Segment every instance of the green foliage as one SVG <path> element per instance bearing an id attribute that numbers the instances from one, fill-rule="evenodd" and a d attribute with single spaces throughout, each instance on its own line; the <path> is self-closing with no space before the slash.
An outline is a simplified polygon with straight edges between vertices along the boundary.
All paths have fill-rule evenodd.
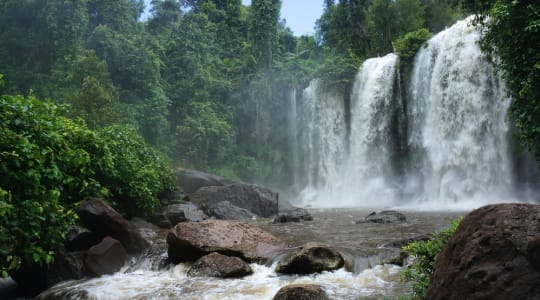
<path id="1" fill-rule="evenodd" d="M 452 221 L 449 228 L 436 233 L 431 240 L 416 242 L 412 242 L 402 248 L 410 256 L 414 258 L 414 261 L 412 265 L 407 267 L 404 272 L 404 278 L 413 281 L 413 289 L 416 299 L 424 299 L 429 283 L 437 256 L 442 250 L 449 240 L 453 235 L 462 219 L 461 217 Z"/>
<path id="2" fill-rule="evenodd" d="M 536 158 L 540 161 L 540 55 L 538 49 L 540 49 L 540 2 L 533 0 L 514 1 L 510 0 L 464 0 L 465 5 L 470 9 L 480 14 L 476 21 L 487 27 L 481 41 L 482 49 L 491 56 L 502 72 L 503 76 L 512 99 L 510 114 L 517 130 L 517 134 L 524 145 L 536 154 Z"/>
<path id="3" fill-rule="evenodd" d="M 414 58 L 417 52 L 424 43 L 432 37 L 432 33 L 423 28 L 416 31 L 410 32 L 398 38 L 394 43 L 394 51 L 399 55 L 400 59 L 408 61 L 412 61 Z"/>
<path id="4" fill-rule="evenodd" d="M 99 137 L 107 147 L 110 152 L 112 163 L 109 168 L 100 170 L 100 175 L 98 179 L 111 192 L 111 200 L 116 208 L 130 215 L 142 215 L 151 214 L 159 206 L 158 193 L 165 191 L 171 191 L 175 189 L 175 180 L 169 168 L 166 160 L 153 148 L 147 144 L 134 128 L 127 126 L 115 125 L 101 129 L 98 133 Z"/>
<path id="5" fill-rule="evenodd" d="M 115 207 L 126 212 L 151 213 L 159 204 L 157 197 L 159 192 L 174 189 L 174 178 L 166 163 L 157 152 L 147 145 L 133 130 L 120 127 L 108 127 L 97 133 L 87 128 L 83 121 L 75 121 L 62 116 L 65 108 L 49 102 L 40 101 L 33 97 L 11 96 L 0 96 L 0 175 L 0 250 L 0 272 L 4 275 L 24 264 L 50 264 L 56 249 L 62 244 L 68 227 L 74 223 L 75 215 L 71 208 L 86 197 L 102 197 L 113 201 Z"/>

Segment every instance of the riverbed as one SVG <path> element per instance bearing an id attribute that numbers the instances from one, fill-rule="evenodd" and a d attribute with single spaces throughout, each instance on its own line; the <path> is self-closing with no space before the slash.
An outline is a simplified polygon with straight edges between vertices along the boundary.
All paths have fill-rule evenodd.
<path id="1" fill-rule="evenodd" d="M 267 265 L 250 264 L 254 271 L 253 275 L 238 279 L 191 278 L 186 275 L 190 264 L 181 264 L 163 269 L 157 269 L 158 264 L 139 261 L 126 266 L 122 271 L 115 274 L 87 280 L 64 282 L 41 294 L 37 299 L 94 299 L 98 300 L 115 299 L 169 299 L 210 300 L 243 299 L 248 300 L 271 299 L 280 288 L 286 285 L 296 283 L 312 283 L 322 285 L 332 299 L 366 299 L 389 298 L 412 294 L 410 283 L 403 281 L 401 276 L 402 268 L 395 265 L 378 263 L 398 254 L 398 249 L 381 246 L 387 243 L 434 232 L 448 227 L 452 220 L 466 212 L 424 212 L 404 211 L 408 221 L 400 224 L 354 224 L 371 212 L 364 209 L 342 209 L 315 209 L 309 210 L 315 220 L 297 223 L 272 224 L 268 218 L 249 221 L 278 236 L 294 247 L 313 241 L 327 244 L 339 250 L 347 259 L 347 266 L 337 271 L 305 276 L 282 276 L 274 272 L 275 262 Z M 161 256 L 166 257 L 165 251 Z"/>

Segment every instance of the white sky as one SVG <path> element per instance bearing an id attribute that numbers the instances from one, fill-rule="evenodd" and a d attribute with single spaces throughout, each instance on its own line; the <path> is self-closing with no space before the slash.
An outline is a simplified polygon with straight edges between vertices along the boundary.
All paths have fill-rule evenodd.
<path id="1" fill-rule="evenodd" d="M 280 19 L 286 19 L 286 24 L 292 30 L 295 35 L 314 35 L 315 31 L 315 21 L 321 16 L 323 7 L 323 0 L 282 0 L 281 16 Z M 146 14 L 148 13 L 150 6 L 150 0 L 145 0 L 146 10 Z M 252 0 L 242 0 L 244 5 L 249 5 Z"/>

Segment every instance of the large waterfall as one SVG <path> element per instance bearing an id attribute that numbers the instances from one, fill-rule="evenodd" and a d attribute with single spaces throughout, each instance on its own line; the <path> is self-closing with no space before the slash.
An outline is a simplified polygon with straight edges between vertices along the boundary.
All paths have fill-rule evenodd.
<path id="1" fill-rule="evenodd" d="M 357 75 L 351 95 L 350 124 L 346 124 L 344 97 L 323 87 L 320 80 L 313 80 L 296 104 L 297 121 L 294 125 L 297 156 L 299 160 L 295 173 L 296 184 L 303 187 L 297 204 L 324 207 L 360 206 L 373 207 L 410 206 L 439 209 L 446 207 L 464 209 L 495 202 L 512 201 L 515 197 L 512 163 L 508 142 L 510 136 L 506 116 L 509 103 L 501 80 L 490 63 L 484 59 L 477 43 L 480 36 L 480 29 L 469 25 L 471 18 L 459 22 L 433 37 L 417 54 L 408 86 L 400 86 L 399 59 L 395 54 L 365 60 Z"/>

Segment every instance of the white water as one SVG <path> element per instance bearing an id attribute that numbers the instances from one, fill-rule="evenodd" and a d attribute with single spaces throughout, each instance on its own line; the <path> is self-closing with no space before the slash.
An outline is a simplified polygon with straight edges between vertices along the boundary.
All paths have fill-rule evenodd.
<path id="1" fill-rule="evenodd" d="M 355 299 L 362 297 L 403 294 L 403 289 L 399 283 L 401 268 L 393 265 L 376 266 L 359 274 L 354 274 L 341 269 L 334 272 L 326 272 L 309 276 L 279 276 L 274 271 L 274 266 L 270 267 L 256 264 L 251 264 L 254 274 L 240 279 L 192 278 L 187 276 L 188 265 L 180 264 L 165 272 L 142 270 L 129 273 L 119 273 L 88 280 L 65 282 L 54 287 L 41 294 L 37 299 L 63 299 L 67 300 L 90 299 L 108 300 L 163 299 L 208 300 L 258 300 L 271 299 L 281 287 L 291 284 L 316 284 L 321 285 L 332 299 Z"/>
<path id="2" fill-rule="evenodd" d="M 456 24 L 433 37 L 417 55 L 408 94 L 407 110 L 403 109 L 400 88 L 397 84 L 397 56 L 393 54 L 366 60 L 361 67 L 355 80 L 351 103 L 351 137 L 343 137 L 341 128 L 346 128 L 340 113 L 339 100 L 326 97 L 311 86 L 304 91 L 304 101 L 315 107 L 314 101 L 325 102 L 324 109 L 329 107 L 328 103 L 334 103 L 331 110 L 319 110 L 316 118 L 307 123 L 300 119 L 297 129 L 310 133 L 317 132 L 333 144 L 332 151 L 320 151 L 318 156 L 304 162 L 304 175 L 310 178 L 297 204 L 319 207 L 395 207 L 419 209 L 470 209 L 489 203 L 514 201 L 514 193 L 512 168 L 508 144 L 508 126 L 505 119 L 509 101 L 505 96 L 504 85 L 491 66 L 483 57 L 477 43 L 480 36 L 480 29 L 470 26 L 470 18 Z M 320 150 L 310 148 L 311 153 Z"/>
<path id="3" fill-rule="evenodd" d="M 384 57 L 368 59 L 363 64 L 355 80 L 351 102 L 351 126 L 350 153 L 346 154 L 346 147 L 342 135 L 333 135 L 332 143 L 338 146 L 334 149 L 340 151 L 327 154 L 339 156 L 335 161 L 335 167 L 324 169 L 333 171 L 317 175 L 325 177 L 324 186 L 310 185 L 307 190 L 312 198 L 303 200 L 318 207 L 355 206 L 372 206 L 371 203 L 393 203 L 394 193 L 388 181 L 392 171 L 387 159 L 390 155 L 389 115 L 393 109 L 393 81 L 397 68 L 398 57 L 394 54 L 389 54 Z M 309 129 L 322 125 L 313 123 Z M 335 99 L 329 99 L 334 102 L 339 102 Z M 334 122 L 334 128 L 339 127 Z M 329 132 L 336 132 L 335 128 Z M 332 159 L 323 159 L 327 161 L 332 161 Z M 362 202 L 357 201 L 362 198 Z"/>
<path id="4" fill-rule="evenodd" d="M 341 171 L 340 167 L 344 158 L 345 152 L 344 153 L 346 135 L 343 96 L 340 94 L 326 89 L 321 85 L 319 80 L 312 80 L 307 88 L 303 92 L 302 102 L 300 105 L 301 109 L 298 113 L 301 126 L 298 130 L 299 141 L 301 168 L 298 173 L 303 174 L 303 180 L 298 183 L 309 188 L 304 190 L 305 197 L 309 198 L 310 189 L 316 189 L 333 186 L 327 179 L 334 178 L 340 175 Z"/>
<path id="5" fill-rule="evenodd" d="M 410 145 L 423 152 L 419 177 L 422 181 L 419 200 L 435 206 L 446 206 L 465 201 L 475 206 L 512 199 L 512 176 L 508 144 L 508 126 L 505 119 L 509 103 L 500 79 L 494 72 L 492 65 L 483 59 L 476 43 L 480 36 L 480 30 L 468 25 L 471 19 L 467 19 L 457 23 L 449 29 L 437 35 L 430 40 L 426 48 L 421 49 L 416 59 L 411 86 L 412 102 L 410 114 L 411 122 Z"/>

